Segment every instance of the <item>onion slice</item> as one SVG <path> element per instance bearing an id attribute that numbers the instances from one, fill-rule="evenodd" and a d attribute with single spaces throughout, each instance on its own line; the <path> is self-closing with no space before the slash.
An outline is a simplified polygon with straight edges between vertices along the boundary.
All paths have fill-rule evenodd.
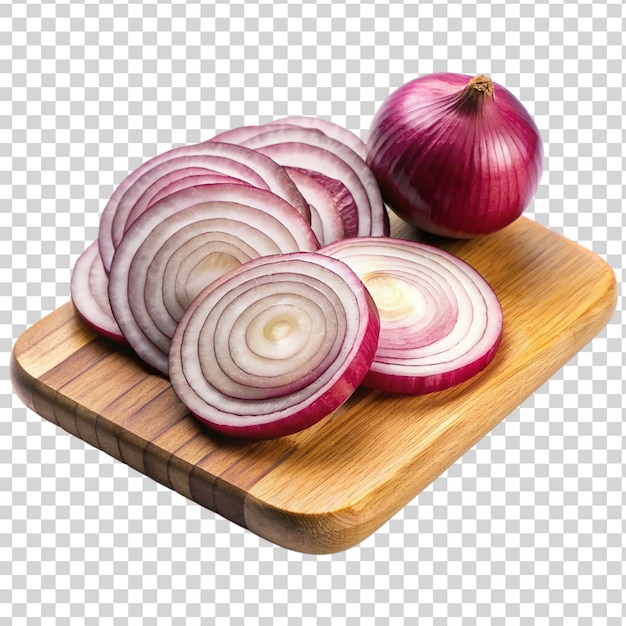
<path id="1" fill-rule="evenodd" d="M 248 125 L 233 128 L 215 135 L 212 140 L 236 143 L 240 143 L 256 135 L 272 130 L 296 127 L 318 132 L 343 143 L 355 152 L 365 161 L 367 153 L 367 145 L 358 135 L 346 128 L 327 119 L 303 115 L 295 115 L 276 119 L 261 125 Z"/>
<path id="2" fill-rule="evenodd" d="M 270 122 L 269 123 L 258 125 L 246 125 L 231 128 L 212 137 L 210 141 L 231 143 L 240 145 L 244 142 L 256 136 L 272 130 L 293 128 L 294 124 Z M 323 131 L 317 131 L 321 134 Z"/>
<path id="3" fill-rule="evenodd" d="M 209 170 L 235 177 L 252 185 L 270 190 L 293 205 L 303 216 L 309 219 L 309 210 L 308 205 L 284 169 L 270 158 L 254 150 L 234 144 L 206 141 L 201 143 L 177 147 L 160 154 L 145 162 L 133 171 L 118 185 L 101 214 L 99 230 L 99 245 L 105 269 L 109 271 L 112 258 L 116 247 L 130 224 L 129 219 L 131 211 L 134 219 L 146 209 L 150 198 L 143 197 L 143 206 L 139 209 L 134 207 L 146 190 L 161 177 L 173 172 L 192 167 L 203 167 Z"/>
<path id="4" fill-rule="evenodd" d="M 370 367 L 376 348 L 379 330 L 378 312 L 362 282 L 344 263 L 328 256 L 311 253 L 292 253 L 256 258 L 227 273 L 202 291 L 189 306 L 176 328 L 169 352 L 169 375 L 175 393 L 196 417 L 211 428 L 227 435 L 255 439 L 270 439 L 290 434 L 309 427 L 334 411 L 353 393 Z"/>
<path id="5" fill-rule="evenodd" d="M 340 241 L 324 247 L 319 251 L 341 260 L 353 269 L 369 290 L 378 308 L 381 320 L 381 328 L 378 348 L 372 367 L 363 382 L 364 386 L 405 394 L 423 394 L 445 389 L 469 379 L 485 368 L 494 358 L 502 336 L 503 317 L 500 302 L 490 285 L 473 267 L 454 255 L 430 245 L 397 239 L 353 238 Z"/>
<path id="6" fill-rule="evenodd" d="M 71 299 L 77 311 L 86 324 L 101 335 L 122 344 L 127 343 L 113 315 L 108 296 L 108 286 L 109 280 L 102 263 L 97 240 L 95 240 L 83 251 L 75 263 L 71 276 L 70 289 Z"/>
<path id="7" fill-rule="evenodd" d="M 290 117 L 279 118 L 272 121 L 267 125 L 278 126 L 291 125 L 311 129 L 318 130 L 330 137 L 343 143 L 354 151 L 364 160 L 366 159 L 367 149 L 367 145 L 358 135 L 346 128 L 327 119 L 313 116 L 295 115 Z"/>
<path id="8" fill-rule="evenodd" d="M 316 251 L 319 244 L 308 222 L 286 201 L 269 191 L 242 184 L 215 183 L 181 190 L 162 199 L 137 218 L 125 234 L 115 252 L 109 277 L 109 296 L 113 313 L 129 344 L 144 361 L 162 373 L 167 375 L 167 352 L 176 324 L 195 295 L 208 284 L 230 269 L 258 256 L 299 251 Z"/>
<path id="9" fill-rule="evenodd" d="M 329 177 L 339 179 L 351 193 L 359 209 L 358 236 L 383 236 L 389 234 L 389 219 L 376 178 L 362 157 L 344 143 L 331 137 L 316 129 L 294 126 L 283 126 L 273 129 L 270 123 L 265 133 L 256 133 L 240 142 L 240 145 L 250 148 L 270 157 L 283 166 L 292 166 L 317 171 Z"/>
<path id="10" fill-rule="evenodd" d="M 317 172 L 294 167 L 285 167 L 285 169 L 309 204 L 311 212 L 311 225 L 321 245 L 325 245 L 351 235 L 356 237 L 356 232 L 358 220 L 358 212 L 352 196 L 341 181 L 327 177 Z"/>

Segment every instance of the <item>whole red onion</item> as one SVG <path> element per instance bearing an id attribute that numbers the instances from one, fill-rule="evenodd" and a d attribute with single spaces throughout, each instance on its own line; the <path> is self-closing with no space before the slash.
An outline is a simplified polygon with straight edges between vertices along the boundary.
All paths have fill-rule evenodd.
<path id="1" fill-rule="evenodd" d="M 374 116 L 367 145 L 367 162 L 379 182 L 385 203 L 402 219 L 427 232 L 448 237 L 467 238 L 496 231 L 512 223 L 526 209 L 536 192 L 543 170 L 543 146 L 538 128 L 527 110 L 511 92 L 484 76 L 473 77 L 451 73 L 438 73 L 420 77 L 405 84 L 388 96 Z"/>

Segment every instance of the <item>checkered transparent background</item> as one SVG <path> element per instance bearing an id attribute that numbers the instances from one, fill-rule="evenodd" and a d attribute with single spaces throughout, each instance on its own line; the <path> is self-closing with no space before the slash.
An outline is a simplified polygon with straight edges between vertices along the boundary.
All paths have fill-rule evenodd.
<path id="1" fill-rule="evenodd" d="M 292 114 L 325 116 L 366 137 L 374 111 L 393 88 L 420 74 L 443 70 L 488 74 L 518 95 L 535 118 L 545 140 L 546 172 L 528 215 L 596 252 L 611 264 L 621 285 L 625 257 L 624 178 L 625 165 L 624 10 L 620 0 L 450 3 L 365 0 L 188 2 L 0 0 L 0 200 L 0 339 L 3 353 L 0 434 L 0 625 L 242 624 L 457 625 L 622 625 L 626 619 L 625 474 L 623 299 L 606 329 L 487 436 L 374 535 L 352 550 L 329 556 L 307 556 L 276 547 L 157 484 L 27 411 L 11 390 L 7 360 L 15 339 L 29 326 L 68 299 L 71 267 L 86 243 L 96 237 L 99 213 L 116 184 L 144 159 L 176 145 L 198 141 L 226 128 Z"/>

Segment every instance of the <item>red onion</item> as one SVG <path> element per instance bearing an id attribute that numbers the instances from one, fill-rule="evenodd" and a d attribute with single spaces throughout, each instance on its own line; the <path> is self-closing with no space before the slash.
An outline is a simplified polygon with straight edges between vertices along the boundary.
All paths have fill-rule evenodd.
<path id="1" fill-rule="evenodd" d="M 502 310 L 496 294 L 482 276 L 463 260 L 445 251 L 425 244 L 390 238 L 353 238 L 341 240 L 322 248 L 318 251 L 342 260 L 359 276 L 370 292 L 379 310 L 381 325 L 378 349 L 370 370 L 363 381 L 363 385 L 392 392 L 411 394 L 423 394 L 441 390 L 468 380 L 487 366 L 495 356 L 502 334 Z"/>
<path id="2" fill-rule="evenodd" d="M 543 146 L 537 126 L 525 108 L 512 93 L 484 76 L 471 77 L 453 73 L 439 73 L 417 78 L 400 87 L 385 100 L 374 116 L 367 145 L 367 162 L 378 180 L 385 202 L 404 220 L 425 231 L 448 237 L 466 238 L 499 230 L 513 222 L 527 207 L 535 194 L 542 172 Z"/>
<path id="3" fill-rule="evenodd" d="M 336 409 L 353 393 L 370 367 L 376 348 L 379 329 L 378 313 L 370 295 L 356 275 L 341 261 L 314 253 L 294 253 L 266 256 L 252 260 L 229 272 L 200 292 L 183 315 L 173 336 L 169 353 L 169 375 L 174 391 L 196 417 L 213 429 L 229 435 L 257 439 L 268 439 L 290 434 L 313 425 Z"/>

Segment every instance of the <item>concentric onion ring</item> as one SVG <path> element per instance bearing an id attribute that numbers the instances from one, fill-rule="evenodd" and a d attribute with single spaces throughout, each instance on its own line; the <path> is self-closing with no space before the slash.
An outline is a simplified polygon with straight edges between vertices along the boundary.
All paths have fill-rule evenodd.
<path id="1" fill-rule="evenodd" d="M 143 197 L 141 209 L 134 207 L 146 190 L 163 176 L 189 168 L 202 168 L 234 177 L 258 187 L 270 190 L 293 205 L 305 218 L 310 219 L 308 205 L 284 169 L 270 158 L 254 150 L 235 144 L 207 141 L 202 143 L 177 147 L 158 155 L 143 163 L 129 174 L 117 187 L 110 198 L 101 215 L 99 231 L 99 244 L 104 266 L 108 273 L 115 249 L 130 224 L 129 217 L 132 210 L 134 218 L 146 208 L 151 198 Z"/>
<path id="2" fill-rule="evenodd" d="M 250 183 L 225 174 L 222 174 L 199 168 L 187 168 L 189 169 L 177 170 L 159 180 L 144 193 L 151 196 L 146 209 L 165 197 L 177 191 L 191 187 L 202 185 L 218 183 L 249 184 Z M 134 221 L 135 216 L 131 214 L 129 217 L 130 222 Z M 263 185 L 257 185 L 261 188 L 268 188 Z"/>
<path id="3" fill-rule="evenodd" d="M 116 249 L 109 276 L 109 297 L 113 313 L 129 344 L 142 359 L 161 372 L 167 375 L 167 354 L 172 334 L 180 317 L 192 299 L 209 283 L 227 271 L 253 258 L 264 255 L 300 251 L 316 251 L 320 246 L 306 220 L 286 201 L 271 192 L 241 184 L 217 183 L 180 190 L 160 200 L 133 222 Z"/>
<path id="4" fill-rule="evenodd" d="M 502 310 L 494 290 L 477 271 L 458 257 L 432 246 L 398 239 L 353 238 L 339 241 L 324 247 L 319 251 L 341 260 L 351 267 L 369 290 L 378 308 L 381 319 L 381 329 L 377 353 L 363 385 L 388 391 L 411 394 L 423 394 L 447 388 L 469 379 L 487 366 L 494 357 L 502 336 Z"/>
<path id="5" fill-rule="evenodd" d="M 229 435 L 260 439 L 273 438 L 299 431 L 317 422 L 340 406 L 355 390 L 370 367 L 376 348 L 379 330 L 378 312 L 362 282 L 344 263 L 330 257 L 313 253 L 292 253 L 266 256 L 252 260 L 229 272 L 206 288 L 196 297 L 178 323 L 169 351 L 169 374 L 173 389 L 193 414 L 213 429 Z"/>

